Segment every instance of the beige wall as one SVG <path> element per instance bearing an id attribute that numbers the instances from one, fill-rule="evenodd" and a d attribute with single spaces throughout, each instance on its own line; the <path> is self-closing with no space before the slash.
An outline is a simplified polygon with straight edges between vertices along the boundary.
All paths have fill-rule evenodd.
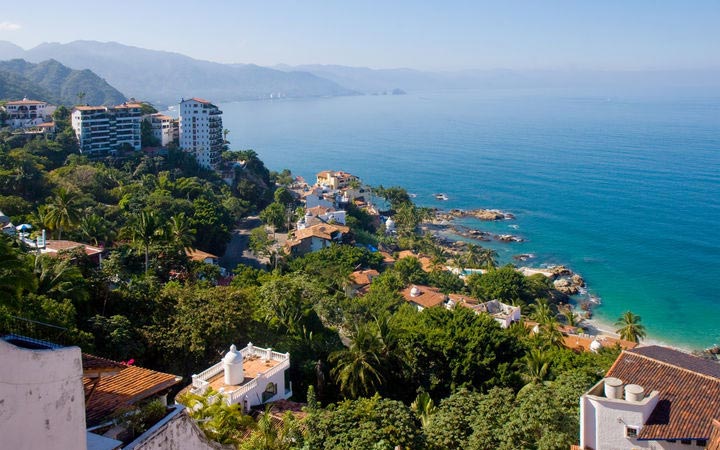
<path id="1" fill-rule="evenodd" d="M 82 382 L 82 364 L 80 347 L 67 347 L 51 350 L 28 350 L 0 340 L 0 448 L 17 450 L 56 449 L 86 450 L 86 442 L 84 392 Z"/>

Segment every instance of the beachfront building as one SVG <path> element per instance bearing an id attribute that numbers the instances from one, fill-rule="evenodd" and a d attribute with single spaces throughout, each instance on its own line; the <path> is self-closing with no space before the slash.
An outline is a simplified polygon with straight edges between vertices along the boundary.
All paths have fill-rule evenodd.
<path id="1" fill-rule="evenodd" d="M 580 448 L 597 450 L 648 449 L 666 449 L 670 450 L 707 447 L 719 430 L 714 419 L 720 418 L 720 365 L 676 350 L 659 346 L 649 346 L 623 351 L 604 378 L 580 398 Z"/>
<path id="2" fill-rule="evenodd" d="M 139 103 L 126 103 L 112 107 L 102 106 L 78 106 L 73 109 L 71 116 L 71 123 L 79 143 L 80 152 L 89 156 L 102 156 L 125 148 L 137 151 L 141 149 L 141 122 L 142 118 L 141 107 Z"/>
<path id="3" fill-rule="evenodd" d="M 335 190 L 348 188 L 353 182 L 359 181 L 358 177 L 343 171 L 334 171 L 326 170 L 318 173 L 316 177 L 316 185 L 326 187 Z"/>
<path id="4" fill-rule="evenodd" d="M 38 127 L 44 124 L 52 123 L 52 115 L 57 107 L 46 102 L 24 98 L 22 100 L 5 102 L 4 109 L 7 115 L 5 123 L 13 129 L 24 128 Z"/>
<path id="5" fill-rule="evenodd" d="M 170 116 L 165 115 L 161 113 L 146 115 L 145 120 L 149 121 L 153 135 L 158 141 L 162 147 L 165 147 L 171 143 L 176 142 L 179 138 L 179 124 L 178 120 Z"/>
<path id="6" fill-rule="evenodd" d="M 192 384 L 188 388 L 190 392 L 200 395 L 205 394 L 209 388 L 220 394 L 228 405 L 240 404 L 245 412 L 255 406 L 280 400 L 286 400 L 292 396 L 292 387 L 291 383 L 286 375 L 286 371 L 290 368 L 290 353 L 278 353 L 269 348 L 255 347 L 251 342 L 245 347 L 239 350 L 233 345 L 220 361 L 203 372 L 192 376 Z"/>
<path id="7" fill-rule="evenodd" d="M 220 163 L 221 153 L 224 147 L 222 117 L 222 112 L 217 106 L 206 100 L 199 98 L 192 98 L 187 100 L 183 99 L 180 104 L 180 117 L 179 134 L 180 148 L 188 152 L 192 152 L 201 166 L 208 169 L 216 169 Z"/>
<path id="8" fill-rule="evenodd" d="M 512 323 L 519 322 L 521 318 L 521 307 L 503 303 L 498 300 L 493 300 L 486 302 L 479 302 L 477 299 L 459 294 L 449 294 L 449 298 L 453 306 L 459 306 L 469 308 L 479 314 L 483 313 L 492 316 L 495 321 L 503 328 L 508 328 Z"/>

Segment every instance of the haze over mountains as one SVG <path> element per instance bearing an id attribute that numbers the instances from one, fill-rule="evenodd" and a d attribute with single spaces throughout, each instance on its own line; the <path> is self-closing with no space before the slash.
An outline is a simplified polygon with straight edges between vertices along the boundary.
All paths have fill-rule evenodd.
<path id="1" fill-rule="evenodd" d="M 397 88 L 407 91 L 486 88 L 491 89 L 542 88 L 609 88 L 630 92 L 635 89 L 682 87 L 720 90 L 720 70 L 646 71 L 542 70 L 525 71 L 511 70 L 475 70 L 432 72 L 409 69 L 375 69 L 334 65 L 304 65 L 296 66 L 278 65 L 271 68 L 248 64 L 223 64 L 195 59 L 178 53 L 144 49 L 112 42 L 76 41 L 64 44 L 56 43 L 45 43 L 27 50 L 8 42 L 0 41 L 0 60 L 19 58 L 36 63 L 53 59 L 74 69 L 90 69 L 126 96 L 153 102 L 160 107 L 176 103 L 183 97 L 199 96 L 215 102 L 275 98 L 323 97 L 365 94 L 388 93 Z"/>
<path id="2" fill-rule="evenodd" d="M 52 59 L 34 64 L 18 58 L 6 61 L 0 61 L 0 98 L 9 99 L 20 99 L 24 97 L 47 101 L 55 104 L 70 105 L 81 103 L 87 103 L 97 105 L 113 105 L 121 103 L 126 99 L 124 95 L 90 70 L 73 70 Z"/>

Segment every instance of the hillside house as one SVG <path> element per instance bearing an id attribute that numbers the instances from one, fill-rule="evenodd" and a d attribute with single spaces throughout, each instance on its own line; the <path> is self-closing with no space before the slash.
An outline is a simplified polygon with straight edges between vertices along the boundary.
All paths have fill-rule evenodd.
<path id="1" fill-rule="evenodd" d="M 713 419 L 720 418 L 720 363 L 704 360 L 679 351 L 659 346 L 648 346 L 623 351 L 604 378 L 583 395 L 580 400 L 580 448 L 597 450 L 646 449 L 666 449 L 670 450 L 706 447 L 716 430 Z"/>
<path id="2" fill-rule="evenodd" d="M 334 190 L 344 189 L 349 187 L 351 183 L 359 181 L 358 177 L 343 171 L 334 171 L 326 170 L 318 173 L 316 177 L 316 185 L 320 186 L 324 186 Z"/>
<path id="3" fill-rule="evenodd" d="M 14 129 L 37 127 L 42 124 L 53 123 L 52 115 L 57 107 L 42 101 L 23 98 L 22 100 L 14 101 L 9 101 L 4 105 L 4 109 L 7 114 L 6 124 Z"/>
<path id="4" fill-rule="evenodd" d="M 286 242 L 285 246 L 286 252 L 294 256 L 299 256 L 314 252 L 328 247 L 334 243 L 343 243 L 343 237 L 350 231 L 349 227 L 340 225 L 324 224 L 318 224 L 294 231 L 294 237 Z"/>
<path id="5" fill-rule="evenodd" d="M 286 400 L 292 396 L 292 385 L 285 373 L 290 367 L 290 353 L 278 353 L 269 348 L 255 347 L 251 342 L 245 347 L 239 351 L 234 344 L 220 361 L 203 372 L 192 376 L 192 383 L 189 387 L 190 392 L 200 395 L 204 394 L 210 389 L 221 394 L 228 405 L 240 404 L 246 412 L 255 406 L 280 400 Z"/>
<path id="6" fill-rule="evenodd" d="M 401 291 L 401 294 L 406 301 L 412 305 L 419 311 L 429 308 L 441 306 L 450 307 L 449 301 L 449 297 L 438 289 L 434 287 L 418 285 L 412 285 Z"/>
<path id="7" fill-rule="evenodd" d="M 510 305 L 503 303 L 498 300 L 493 300 L 486 302 L 480 302 L 476 299 L 459 294 L 448 294 L 453 306 L 459 306 L 471 309 L 477 313 L 483 313 L 488 314 L 494 318 L 502 328 L 508 328 L 512 323 L 519 322 L 521 317 L 521 307 Z"/>

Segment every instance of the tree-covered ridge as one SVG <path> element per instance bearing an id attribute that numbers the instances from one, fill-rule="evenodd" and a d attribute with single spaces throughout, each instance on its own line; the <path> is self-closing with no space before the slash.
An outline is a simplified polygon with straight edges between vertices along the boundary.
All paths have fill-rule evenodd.
<path id="1" fill-rule="evenodd" d="M 81 103 L 95 105 L 116 105 L 125 101 L 126 97 L 120 92 L 90 70 L 74 70 L 52 59 L 35 64 L 19 59 L 15 59 L 7 61 L 0 61 L 0 98 L 21 99 L 25 97 L 36 100 L 46 101 L 50 103 L 69 106 Z"/>

